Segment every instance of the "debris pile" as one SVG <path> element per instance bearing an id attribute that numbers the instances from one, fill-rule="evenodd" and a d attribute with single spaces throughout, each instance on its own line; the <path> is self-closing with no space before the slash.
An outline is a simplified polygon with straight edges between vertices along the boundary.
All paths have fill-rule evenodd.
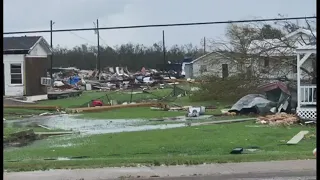
<path id="1" fill-rule="evenodd" d="M 293 114 L 281 113 L 271 115 L 263 116 L 258 117 L 256 122 L 260 124 L 278 125 L 290 125 L 296 123 L 298 123 L 299 120 L 297 116 Z"/>
<path id="2" fill-rule="evenodd" d="M 140 71 L 133 73 L 129 72 L 126 67 L 107 67 L 103 69 L 99 76 L 98 70 L 80 70 L 76 68 L 68 67 L 70 68 L 54 68 L 54 75 L 53 73 L 54 81 L 54 85 L 55 89 L 63 89 L 102 90 L 119 90 L 131 88 L 138 89 L 143 89 L 147 87 L 153 87 L 158 84 L 162 85 L 164 81 L 166 81 L 179 78 L 179 76 L 176 76 L 177 73 L 169 71 L 160 71 L 153 69 L 147 69 L 143 67 Z"/>

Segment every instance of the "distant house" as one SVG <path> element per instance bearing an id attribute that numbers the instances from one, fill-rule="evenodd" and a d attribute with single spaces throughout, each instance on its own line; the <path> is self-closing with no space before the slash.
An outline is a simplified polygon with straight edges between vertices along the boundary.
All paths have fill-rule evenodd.
<path id="1" fill-rule="evenodd" d="M 185 78 L 196 78 L 205 75 L 215 75 L 221 77 L 228 77 L 228 76 L 238 72 L 235 65 L 238 64 L 233 60 L 224 52 L 213 51 L 197 58 L 189 62 L 185 62 L 183 65 L 184 72 L 185 74 Z"/>
<path id="2" fill-rule="evenodd" d="M 47 90 L 45 86 L 41 85 L 41 77 L 46 77 L 49 64 L 48 55 L 52 54 L 52 51 L 46 40 L 40 36 L 25 36 L 21 37 L 3 37 L 3 60 L 4 94 L 6 96 L 21 96 L 28 95 L 26 96 L 46 94 Z"/>
<path id="3" fill-rule="evenodd" d="M 265 77 L 270 79 L 280 77 L 285 75 L 290 79 L 296 79 L 295 50 L 300 44 L 302 42 L 307 44 L 311 42 L 315 42 L 315 33 L 305 29 L 298 29 L 298 30 L 288 34 L 282 39 L 274 39 L 256 40 L 251 43 L 248 50 L 249 55 L 246 57 L 241 57 L 241 54 L 224 51 L 214 51 L 206 54 L 190 62 L 185 63 L 183 67 L 186 78 L 196 78 L 201 76 L 210 74 L 222 77 L 226 77 L 232 75 L 242 72 L 246 72 L 250 71 L 253 73 L 266 74 Z M 292 60 L 292 66 L 287 65 L 279 66 L 279 56 L 284 56 L 284 60 L 288 55 Z M 251 55 L 255 58 L 252 64 L 244 64 L 240 65 L 238 59 L 243 58 L 247 58 L 247 63 Z M 291 43 L 292 48 L 285 44 L 283 43 Z M 268 51 L 263 52 L 264 49 Z M 274 56 L 278 56 L 273 59 Z"/>

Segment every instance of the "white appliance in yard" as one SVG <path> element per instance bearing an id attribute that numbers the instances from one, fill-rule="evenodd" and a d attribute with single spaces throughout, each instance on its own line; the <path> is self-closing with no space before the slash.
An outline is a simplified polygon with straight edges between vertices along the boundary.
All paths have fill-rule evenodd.
<path id="1" fill-rule="evenodd" d="M 190 117 L 197 117 L 201 115 L 204 115 L 205 111 L 205 107 L 203 106 L 199 106 L 201 107 L 189 107 L 188 110 L 187 116 Z"/>

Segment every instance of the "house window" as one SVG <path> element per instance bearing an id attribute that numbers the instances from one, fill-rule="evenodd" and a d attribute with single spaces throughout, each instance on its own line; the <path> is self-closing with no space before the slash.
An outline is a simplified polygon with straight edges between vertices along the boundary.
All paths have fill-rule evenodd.
<path id="1" fill-rule="evenodd" d="M 222 64 L 222 78 L 227 78 L 229 76 L 228 65 L 229 64 Z"/>
<path id="2" fill-rule="evenodd" d="M 207 66 L 205 65 L 201 65 L 200 68 L 200 72 L 202 73 L 207 72 Z"/>
<path id="3" fill-rule="evenodd" d="M 11 64 L 10 68 L 11 78 L 11 84 L 22 84 L 22 79 L 21 64 Z"/>

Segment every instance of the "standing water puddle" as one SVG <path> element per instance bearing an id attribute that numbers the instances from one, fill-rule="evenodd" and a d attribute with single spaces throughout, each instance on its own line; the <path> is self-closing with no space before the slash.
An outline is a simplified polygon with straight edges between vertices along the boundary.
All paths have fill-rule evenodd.
<path id="1" fill-rule="evenodd" d="M 83 119 L 78 119 L 77 116 L 64 114 L 65 115 L 59 115 L 43 117 L 37 117 L 19 120 L 12 120 L 3 122 L 7 124 L 11 123 L 13 127 L 14 126 L 19 127 L 27 126 L 33 124 L 39 124 L 54 129 L 70 130 L 84 134 L 100 134 L 113 133 L 126 132 L 141 131 L 161 129 L 165 129 L 182 127 L 187 126 L 183 122 L 176 124 L 169 124 L 147 125 L 142 124 L 148 120 L 136 119 L 127 120 L 121 119 L 89 120 Z"/>

